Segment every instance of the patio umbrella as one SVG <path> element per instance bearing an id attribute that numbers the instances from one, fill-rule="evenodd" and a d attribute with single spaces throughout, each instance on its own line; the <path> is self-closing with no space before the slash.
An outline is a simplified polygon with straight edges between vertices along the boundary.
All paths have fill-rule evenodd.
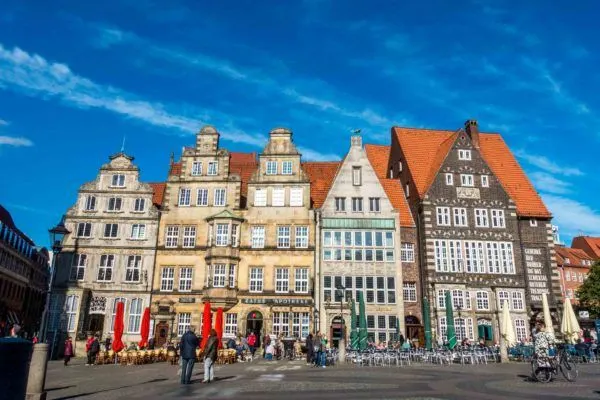
<path id="1" fill-rule="evenodd" d="M 572 344 L 576 344 L 579 337 L 580 327 L 574 312 L 571 304 L 570 299 L 566 298 L 564 304 L 563 316 L 561 326 L 561 331 L 564 335 L 565 341 Z"/>
<path id="2" fill-rule="evenodd" d="M 359 298 L 359 330 L 358 334 L 359 338 L 358 349 L 362 350 L 366 349 L 367 345 L 367 336 L 368 338 L 367 327 L 366 314 L 363 293 L 359 292 L 358 294 Z"/>
<path id="3" fill-rule="evenodd" d="M 202 319 L 202 337 L 201 348 L 204 349 L 209 337 L 212 324 L 211 309 L 210 302 L 204 302 L 204 307 Z"/>
<path id="4" fill-rule="evenodd" d="M 544 319 L 544 323 L 546 327 L 546 332 L 554 334 L 554 330 L 548 303 L 547 294 L 543 292 L 542 297 L 543 315 Z"/>
<path id="5" fill-rule="evenodd" d="M 511 319 L 509 311 L 509 305 L 508 300 L 504 300 L 502 307 L 501 320 L 501 335 L 505 342 L 507 347 L 513 346 L 516 342 L 516 337 L 512 320 Z"/>
<path id="6" fill-rule="evenodd" d="M 423 315 L 425 343 L 425 347 L 428 351 L 432 349 L 432 337 L 431 326 L 430 307 L 429 302 L 427 296 L 423 300 Z"/>
<path id="7" fill-rule="evenodd" d="M 350 345 L 353 350 L 355 350 L 358 348 L 359 340 L 358 333 L 356 327 L 357 323 L 356 306 L 354 300 L 355 299 L 351 299 L 351 315 L 350 338 Z"/>
<path id="8" fill-rule="evenodd" d="M 451 350 L 457 345 L 457 341 L 454 322 L 453 311 L 453 306 L 452 299 L 450 291 L 446 291 L 445 301 L 446 309 L 446 319 L 447 331 L 446 329 L 447 336 L 447 340 L 449 349 Z"/>
<path id="9" fill-rule="evenodd" d="M 124 330 L 124 302 L 118 302 L 117 304 L 116 311 L 113 328 L 114 336 L 112 344 L 112 349 L 117 353 L 121 351 L 125 346 L 122 341 L 122 337 Z"/>
<path id="10" fill-rule="evenodd" d="M 222 340 L 223 334 L 223 310 L 220 306 L 217 310 L 217 313 L 215 323 L 215 329 L 217 333 L 218 343 L 218 347 L 219 349 L 223 348 Z"/>
<path id="11" fill-rule="evenodd" d="M 140 330 L 141 338 L 140 342 L 138 344 L 139 348 L 144 348 L 148 346 L 148 341 L 150 326 L 150 308 L 146 307 L 143 314 L 141 324 Z"/>

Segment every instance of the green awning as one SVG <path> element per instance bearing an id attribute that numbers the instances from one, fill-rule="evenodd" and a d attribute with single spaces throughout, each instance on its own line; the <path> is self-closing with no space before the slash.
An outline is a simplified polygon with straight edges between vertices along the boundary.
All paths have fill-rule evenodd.
<path id="1" fill-rule="evenodd" d="M 361 219 L 355 218 L 324 218 L 322 221 L 322 228 L 331 229 L 388 229 L 392 230 L 395 229 L 395 219 L 383 219 L 365 218 Z"/>

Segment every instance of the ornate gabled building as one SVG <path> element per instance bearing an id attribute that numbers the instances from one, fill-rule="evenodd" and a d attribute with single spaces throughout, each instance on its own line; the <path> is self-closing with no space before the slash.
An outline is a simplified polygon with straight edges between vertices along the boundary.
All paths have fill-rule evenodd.
<path id="1" fill-rule="evenodd" d="M 445 337 L 446 323 L 444 293 L 451 290 L 455 314 L 455 324 L 458 338 L 478 339 L 482 337 L 489 341 L 499 340 L 498 322 L 501 302 L 508 300 L 518 339 L 529 336 L 531 322 L 540 316 L 543 293 L 547 293 L 554 319 L 558 322 L 557 307 L 560 300 L 560 288 L 552 232 L 551 215 L 500 135 L 480 133 L 476 121 L 467 121 L 464 129 L 449 131 L 394 127 L 391 132 L 392 144 L 388 167 L 390 176 L 401 181 L 418 229 L 422 294 L 431 300 L 432 322 L 439 335 Z"/>
<path id="2" fill-rule="evenodd" d="M 571 248 L 560 246 L 556 246 L 556 253 L 558 270 L 560 277 L 561 291 L 564 298 L 571 300 L 574 305 L 579 303 L 577 291 L 586 279 L 589 272 L 594 262 L 594 258 L 581 249 Z"/>
<path id="3" fill-rule="evenodd" d="M 155 257 L 156 237 L 158 231 L 159 211 L 156 203 L 160 203 L 164 185 L 140 182 L 140 170 L 133 162 L 133 158 L 122 152 L 109 157 L 109 162 L 101 167 L 96 179 L 81 186 L 75 203 L 65 214 L 65 225 L 70 232 L 63 241 L 63 251 L 56 260 L 56 275 L 52 292 L 48 330 L 49 340 L 61 344 L 67 334 L 80 341 L 89 333 L 98 334 L 102 339 L 112 335 L 116 303 L 122 300 L 125 304 L 125 327 L 123 339 L 126 343 L 140 340 L 140 324 L 144 308 L 149 306 Z M 78 351 L 83 351 L 81 342 L 76 345 Z"/>
<path id="4" fill-rule="evenodd" d="M 578 236 L 573 239 L 571 247 L 575 249 L 580 249 L 586 252 L 586 254 L 593 258 L 595 260 L 600 260 L 600 237 L 584 236 Z"/>

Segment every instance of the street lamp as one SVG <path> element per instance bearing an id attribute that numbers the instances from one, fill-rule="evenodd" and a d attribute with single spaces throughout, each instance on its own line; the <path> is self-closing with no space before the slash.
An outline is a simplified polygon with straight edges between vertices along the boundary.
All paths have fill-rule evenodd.
<path id="1" fill-rule="evenodd" d="M 57 256 L 61 252 L 63 247 L 62 242 L 65 236 L 71 232 L 64 226 L 64 215 L 60 222 L 56 226 L 49 230 L 49 235 L 53 256 L 50 271 L 50 276 L 47 293 L 46 294 L 46 301 L 42 317 L 40 340 L 47 342 L 46 334 L 47 328 L 49 307 L 51 292 L 55 275 L 56 263 Z"/>
<path id="2" fill-rule="evenodd" d="M 345 289 L 346 289 L 341 283 L 336 285 L 336 291 L 340 299 L 340 319 L 341 327 L 340 331 L 341 331 L 340 343 L 343 343 L 344 339 L 344 332 L 345 322 L 343 316 L 343 303 L 345 296 Z"/>
<path id="3" fill-rule="evenodd" d="M 319 323 L 318 325 L 319 319 L 319 312 L 316 308 L 313 313 L 314 330 L 313 328 L 313 330 L 316 337 L 319 327 Z"/>

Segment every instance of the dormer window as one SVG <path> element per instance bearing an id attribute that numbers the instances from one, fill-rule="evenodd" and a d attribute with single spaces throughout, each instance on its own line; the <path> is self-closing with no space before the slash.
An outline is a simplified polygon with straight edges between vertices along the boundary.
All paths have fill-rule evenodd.
<path id="1" fill-rule="evenodd" d="M 464 160 L 466 161 L 471 160 L 471 150 L 467 150 L 461 149 L 462 150 L 458 150 L 459 161 L 460 160 Z"/>
<path id="2" fill-rule="evenodd" d="M 353 169 L 353 176 L 352 174 L 353 181 L 353 185 L 356 186 L 360 186 L 362 183 L 362 174 L 361 167 L 359 166 L 354 166 Z"/>
<path id="3" fill-rule="evenodd" d="M 451 173 L 446 173 L 445 175 L 445 179 L 446 185 L 452 186 L 453 184 L 453 174 Z"/>
<path id="4" fill-rule="evenodd" d="M 111 186 L 116 187 L 124 187 L 125 185 L 125 175 L 121 174 L 114 174 L 116 175 L 112 175 L 112 182 Z"/>
<path id="5" fill-rule="evenodd" d="M 218 174 L 218 162 L 216 161 L 212 161 L 208 163 L 208 168 L 207 175 L 211 175 L 213 176 Z"/>
<path id="6" fill-rule="evenodd" d="M 285 175 L 292 175 L 292 161 L 283 161 L 282 164 L 282 174 Z"/>
<path id="7" fill-rule="evenodd" d="M 530 219 L 529 222 L 530 222 L 530 226 L 533 227 L 537 227 L 538 225 L 537 220 L 535 219 Z"/>
<path id="8" fill-rule="evenodd" d="M 571 262 L 569 258 L 565 258 L 564 260 L 565 264 L 570 264 Z"/>
<path id="9" fill-rule="evenodd" d="M 202 173 L 202 162 L 197 162 L 193 162 L 191 175 L 196 176 L 201 175 Z"/>
<path id="10" fill-rule="evenodd" d="M 461 185 L 464 186 L 468 187 L 472 187 L 474 186 L 474 182 L 473 175 L 469 174 L 461 174 Z"/>
<path id="11" fill-rule="evenodd" d="M 269 175 L 276 175 L 277 173 L 277 162 L 275 161 L 267 161 L 266 164 L 266 174 Z"/>

